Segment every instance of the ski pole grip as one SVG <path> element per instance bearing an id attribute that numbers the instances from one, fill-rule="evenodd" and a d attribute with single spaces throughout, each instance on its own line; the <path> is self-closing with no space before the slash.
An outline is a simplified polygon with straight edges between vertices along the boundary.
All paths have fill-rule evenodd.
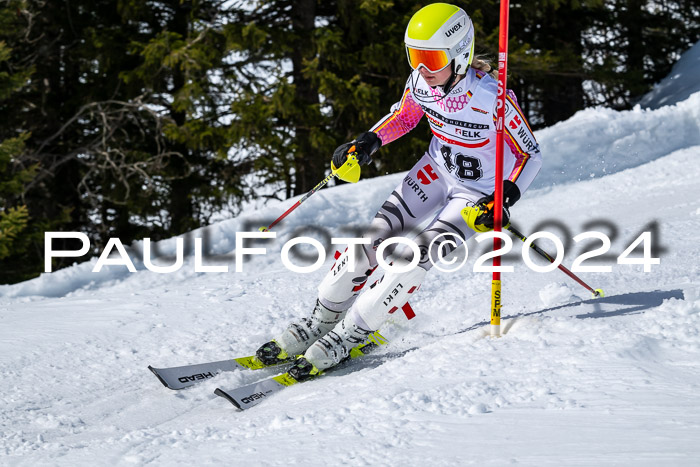
<path id="1" fill-rule="evenodd" d="M 354 152 L 349 152 L 346 162 L 340 167 L 333 171 L 333 174 L 342 180 L 348 182 L 352 183 L 356 183 L 359 179 L 361 174 L 361 170 L 359 162 Z M 354 145 L 351 149 L 354 149 Z"/>

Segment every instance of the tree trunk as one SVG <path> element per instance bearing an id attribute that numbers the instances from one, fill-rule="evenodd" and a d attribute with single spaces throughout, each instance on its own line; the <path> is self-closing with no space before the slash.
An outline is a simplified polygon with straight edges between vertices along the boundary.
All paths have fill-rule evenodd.
<path id="1" fill-rule="evenodd" d="M 320 121 L 320 118 L 313 118 L 313 114 L 318 112 L 319 99 L 318 92 L 311 81 L 303 75 L 302 71 L 304 59 L 313 59 L 315 52 L 313 36 L 315 26 L 316 10 L 316 0 L 298 0 L 292 3 L 292 25 L 297 41 L 291 56 L 293 68 L 292 75 L 296 91 L 297 108 L 293 118 L 296 152 L 294 156 L 295 178 L 294 194 L 298 195 L 308 191 L 316 185 L 324 176 L 326 155 L 317 154 L 310 138 L 311 134 L 310 126 Z"/>
<path id="2" fill-rule="evenodd" d="M 198 227 L 198 223 L 194 216 L 191 193 L 192 189 L 191 175 L 187 174 L 188 170 L 188 162 L 190 158 L 189 150 L 182 142 L 174 145 L 173 149 L 183 157 L 173 156 L 169 163 L 171 172 L 176 178 L 171 183 L 169 210 L 171 219 L 170 233 L 177 235 L 184 233 Z M 188 36 L 190 5 L 185 2 L 174 6 L 176 11 L 169 28 L 174 32 L 179 34 L 184 38 Z M 181 70 L 175 67 L 172 72 L 172 88 L 168 91 L 173 96 L 185 86 L 185 78 Z M 183 126 L 186 122 L 186 113 L 171 109 L 170 116 L 179 127 Z"/>
<path id="3" fill-rule="evenodd" d="M 645 73 L 644 58 L 647 51 L 647 45 L 643 34 L 643 30 L 645 23 L 643 8 L 646 2 L 643 0 L 626 0 L 625 5 L 625 12 L 621 19 L 621 24 L 625 25 L 627 34 L 626 43 L 626 64 L 627 85 L 628 95 L 634 99 L 644 94 L 647 90 L 647 86 L 645 82 Z"/>
<path id="4" fill-rule="evenodd" d="M 545 20 L 542 25 L 541 40 L 549 43 L 545 45 L 546 49 L 554 50 L 559 58 L 559 69 L 545 78 L 546 82 L 543 91 L 542 111 L 544 120 L 544 126 L 550 126 L 571 116 L 577 111 L 583 108 L 584 103 L 582 73 L 578 76 L 569 76 L 581 71 L 582 41 L 582 28 L 585 22 L 581 20 L 582 10 L 568 5 L 555 9 L 550 6 L 545 13 Z"/>

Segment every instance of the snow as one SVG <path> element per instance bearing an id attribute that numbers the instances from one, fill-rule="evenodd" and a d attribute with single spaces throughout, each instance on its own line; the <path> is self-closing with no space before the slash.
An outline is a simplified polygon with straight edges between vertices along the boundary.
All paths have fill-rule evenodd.
<path id="1" fill-rule="evenodd" d="M 0 286 L 0 371 L 5 385 L 0 395 L 0 465 L 174 465 L 180 463 L 247 465 L 369 465 L 576 465 L 695 466 L 700 462 L 700 271 L 700 167 L 697 163 L 700 92 L 658 109 L 617 112 L 604 108 L 583 110 L 567 121 L 538 133 L 546 163 L 535 185 L 512 210 L 514 222 L 526 235 L 544 229 L 564 237 L 557 221 L 574 234 L 597 229 L 612 237 L 610 272 L 579 273 L 591 286 L 604 288 L 607 297 L 596 299 L 561 272 L 537 273 L 523 265 L 519 241 L 507 260 L 516 270 L 503 276 L 503 338 L 489 338 L 490 275 L 470 270 L 484 247 L 471 240 L 468 264 L 457 272 L 432 271 L 411 304 L 418 316 L 409 322 L 400 316 L 382 330 L 391 343 L 376 354 L 320 379 L 290 388 L 243 413 L 212 393 L 216 387 L 233 388 L 272 375 L 274 370 L 222 374 L 186 391 L 170 392 L 145 368 L 218 360 L 250 353 L 293 319 L 310 312 L 319 282 L 332 261 L 310 274 L 289 273 L 280 261 L 281 246 L 308 225 L 324 226 L 329 236 L 354 236 L 368 221 L 403 175 L 398 174 L 319 191 L 277 227 L 278 239 L 264 243 L 268 254 L 254 256 L 236 273 L 233 258 L 236 233 L 266 225 L 293 203 L 292 199 L 195 231 L 185 237 L 185 265 L 173 274 L 156 274 L 144 267 L 141 242 L 127 248 L 138 272 L 106 265 L 99 274 L 91 272 L 97 259 L 11 286 Z M 640 265 L 615 264 L 615 258 L 656 221 L 661 262 L 646 273 Z M 229 273 L 195 273 L 193 250 L 195 237 L 207 238 L 206 265 L 228 265 Z M 584 248 L 570 241 L 564 265 L 601 244 L 591 242 Z M 158 243 L 160 254 L 175 255 L 175 239 Z M 170 265 L 174 258 L 161 258 L 157 264 Z"/>
<path id="2" fill-rule="evenodd" d="M 547 159 L 543 171 L 533 183 L 532 188 L 540 188 L 598 177 L 641 165 L 659 158 L 679 149 L 700 145 L 700 92 L 696 92 L 683 102 L 653 110 L 642 109 L 638 106 L 629 111 L 617 111 L 606 108 L 590 108 L 578 112 L 569 119 L 537 132 L 536 136 L 542 147 L 543 154 Z"/>
<path id="3" fill-rule="evenodd" d="M 700 91 L 700 79 L 698 79 L 698 70 L 700 70 L 700 42 L 698 42 L 685 52 L 684 52 L 679 60 L 673 67 L 671 73 L 660 82 L 655 85 L 651 92 L 642 98 L 639 103 L 642 107 L 654 109 L 669 105 L 675 104 L 686 99 L 692 94 Z"/>

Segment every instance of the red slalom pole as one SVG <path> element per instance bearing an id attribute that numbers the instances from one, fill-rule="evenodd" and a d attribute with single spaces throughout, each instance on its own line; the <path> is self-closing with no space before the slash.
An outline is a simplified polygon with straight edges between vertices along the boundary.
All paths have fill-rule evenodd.
<path id="1" fill-rule="evenodd" d="M 503 190 L 503 164 L 504 142 L 505 98 L 506 93 L 507 73 L 509 6 L 509 0 L 501 0 L 500 5 L 499 48 L 498 64 L 497 113 L 496 129 L 497 133 L 496 148 L 496 167 L 494 197 L 494 232 L 502 232 Z M 501 278 L 500 273 L 497 269 L 501 266 L 501 256 L 494 256 L 493 261 L 494 270 L 492 280 L 491 319 L 491 337 L 500 337 L 501 297 Z M 494 241 L 494 251 L 501 249 L 501 239 L 496 237 Z"/>

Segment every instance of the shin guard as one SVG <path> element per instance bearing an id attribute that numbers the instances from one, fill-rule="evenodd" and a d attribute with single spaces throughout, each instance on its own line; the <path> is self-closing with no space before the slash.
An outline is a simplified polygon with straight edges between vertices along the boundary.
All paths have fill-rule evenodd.
<path id="1" fill-rule="evenodd" d="M 411 271 L 399 273 L 389 272 L 369 290 L 362 294 L 356 302 L 351 314 L 357 314 L 370 330 L 377 330 L 392 314 L 409 300 L 412 294 L 418 290 L 427 271 L 420 267 L 415 267 Z"/>

